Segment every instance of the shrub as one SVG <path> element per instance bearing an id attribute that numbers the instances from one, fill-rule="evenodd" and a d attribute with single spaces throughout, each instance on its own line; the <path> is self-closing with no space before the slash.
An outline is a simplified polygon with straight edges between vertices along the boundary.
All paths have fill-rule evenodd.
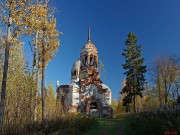
<path id="1" fill-rule="evenodd" d="M 177 134 L 180 133 L 180 118 L 179 118 L 174 115 L 169 115 L 169 113 L 165 112 L 143 112 L 141 113 L 129 115 L 126 118 L 126 126 L 125 131 L 126 129 L 126 134 L 131 135 L 129 134 L 140 135 L 161 135 L 166 133 L 164 132 L 177 132 Z"/>
<path id="2" fill-rule="evenodd" d="M 36 122 L 29 124 L 25 125 L 22 127 L 17 128 L 18 126 L 19 125 L 14 125 L 10 127 L 8 127 L 8 130 L 3 131 L 2 135 L 3 134 L 5 135 L 16 134 L 24 134 L 28 135 L 37 134 L 49 134 L 55 132 L 59 132 L 59 134 L 70 135 L 77 135 L 85 131 L 89 128 L 95 123 L 98 123 L 97 119 L 94 117 L 88 117 L 87 115 L 77 114 L 67 114 L 66 116 L 59 118 L 58 118 L 55 120 L 49 120 L 42 122 Z"/>

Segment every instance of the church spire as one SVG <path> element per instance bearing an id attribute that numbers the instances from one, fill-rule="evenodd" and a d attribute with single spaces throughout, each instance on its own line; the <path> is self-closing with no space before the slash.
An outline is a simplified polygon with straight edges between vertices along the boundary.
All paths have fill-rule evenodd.
<path id="1" fill-rule="evenodd" d="M 90 25 L 88 28 L 88 41 L 90 41 Z"/>

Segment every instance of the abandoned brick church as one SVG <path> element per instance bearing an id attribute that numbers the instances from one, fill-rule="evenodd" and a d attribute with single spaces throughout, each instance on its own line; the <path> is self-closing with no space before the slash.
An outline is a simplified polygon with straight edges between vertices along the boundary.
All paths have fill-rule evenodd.
<path id="1" fill-rule="evenodd" d="M 110 88 L 101 81 L 100 76 L 98 70 L 98 52 L 96 46 L 91 42 L 90 37 L 90 28 L 89 26 L 88 33 L 88 38 L 87 42 L 82 48 L 80 55 L 80 59 L 79 59 L 73 64 L 71 72 L 71 83 L 68 85 L 60 85 L 58 80 L 57 83 L 57 99 L 59 103 L 61 103 L 63 109 L 62 109 L 64 113 L 69 112 L 78 112 L 92 115 L 101 116 L 105 115 L 110 116 L 112 115 L 113 111 L 111 107 L 111 95 L 112 93 Z"/>

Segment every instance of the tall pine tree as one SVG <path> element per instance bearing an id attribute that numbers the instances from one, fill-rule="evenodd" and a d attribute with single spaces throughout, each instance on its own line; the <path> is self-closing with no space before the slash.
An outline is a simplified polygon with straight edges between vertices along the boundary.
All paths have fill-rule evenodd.
<path id="1" fill-rule="evenodd" d="M 122 54 L 125 58 L 125 64 L 122 64 L 123 68 L 127 71 L 123 73 L 126 75 L 126 84 L 124 88 L 122 89 L 122 93 L 124 93 L 123 105 L 126 106 L 127 106 L 131 103 L 133 103 L 133 109 L 135 114 L 136 112 L 136 96 L 138 96 L 142 97 L 142 91 L 144 90 L 145 78 L 145 74 L 147 70 L 146 71 L 146 66 L 143 66 L 144 58 L 141 57 L 141 46 L 137 44 L 137 37 L 133 33 L 129 33 L 128 35 L 128 39 L 125 42 L 126 48 L 124 49 Z"/>

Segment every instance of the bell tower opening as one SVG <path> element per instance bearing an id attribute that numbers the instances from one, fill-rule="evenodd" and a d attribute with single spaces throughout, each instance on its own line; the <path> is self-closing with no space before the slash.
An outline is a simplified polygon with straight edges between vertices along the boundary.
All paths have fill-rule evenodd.
<path id="1" fill-rule="evenodd" d="M 85 57 L 85 62 L 86 66 L 88 64 L 88 60 L 86 55 Z"/>
<path id="2" fill-rule="evenodd" d="M 94 58 L 91 54 L 90 59 L 90 66 L 93 66 L 94 64 Z"/>

